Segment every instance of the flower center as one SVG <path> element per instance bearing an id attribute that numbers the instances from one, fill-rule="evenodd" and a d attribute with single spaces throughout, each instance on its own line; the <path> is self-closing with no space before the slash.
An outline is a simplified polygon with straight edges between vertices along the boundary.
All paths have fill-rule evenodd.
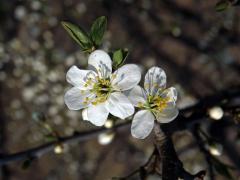
<path id="1" fill-rule="evenodd" d="M 91 80 L 86 81 L 86 86 L 92 85 L 94 86 L 93 87 L 90 91 L 95 94 L 96 94 L 96 96 L 92 102 L 90 102 L 94 105 L 98 105 L 97 104 L 105 102 L 109 96 L 112 91 L 111 83 L 110 78 L 106 79 L 103 79 L 97 76 L 96 78 L 96 82 L 92 83 L 94 82 Z M 89 103 L 90 99 L 89 98 L 85 98 L 85 103 Z"/>
<path id="2" fill-rule="evenodd" d="M 148 96 L 149 104 L 150 108 L 154 111 L 158 111 L 162 112 L 167 106 L 168 101 L 169 103 L 169 97 L 153 96 L 149 95 L 151 96 Z"/>
<path id="3" fill-rule="evenodd" d="M 150 95 L 147 98 L 147 103 L 143 104 L 145 103 L 140 102 L 136 105 L 138 106 L 136 107 L 148 109 L 152 111 L 162 112 L 167 106 L 167 104 L 169 101 L 169 97 L 154 96 Z"/>

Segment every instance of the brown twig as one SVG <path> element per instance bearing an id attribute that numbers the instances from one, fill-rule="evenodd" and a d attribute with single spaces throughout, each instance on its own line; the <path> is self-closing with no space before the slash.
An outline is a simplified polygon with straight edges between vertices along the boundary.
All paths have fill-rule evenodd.
<path id="1" fill-rule="evenodd" d="M 3 155 L 3 153 L 0 157 L 0 166 L 12 162 L 17 161 L 24 160 L 28 158 L 38 158 L 45 154 L 46 153 L 53 150 L 57 144 L 64 144 L 78 142 L 85 141 L 91 139 L 95 137 L 101 133 L 109 131 L 113 131 L 115 130 L 119 131 L 129 126 L 130 124 L 130 122 L 125 122 L 127 123 L 120 124 L 110 129 L 104 128 L 97 129 L 83 132 L 76 133 L 70 136 L 64 137 L 60 137 L 58 141 L 45 144 L 38 147 L 22 151 L 23 152 L 20 152 L 8 155 Z"/>
<path id="2" fill-rule="evenodd" d="M 134 175 L 139 174 L 139 176 L 141 180 L 143 179 L 144 180 L 146 174 L 157 173 L 155 169 L 155 165 L 157 160 L 156 157 L 158 154 L 157 150 L 155 147 L 152 153 L 146 163 L 130 173 L 127 176 L 118 178 L 114 178 L 112 179 L 121 180 L 127 180 L 134 176 Z"/>
<path id="3" fill-rule="evenodd" d="M 206 97 L 201 100 L 195 105 L 186 108 L 181 110 L 177 119 L 168 124 L 160 125 L 170 135 L 174 132 L 192 128 L 191 127 L 195 124 L 199 122 L 203 122 L 206 118 L 208 109 L 213 106 L 221 104 L 222 100 L 229 101 L 235 98 L 240 97 L 240 87 L 228 89 L 226 91 L 222 91 L 211 96 Z M 126 128 L 130 126 L 131 120 L 123 124 L 117 125 L 111 129 L 102 128 L 83 132 L 73 134 L 73 135 L 65 137 L 60 137 L 59 140 L 60 141 L 48 143 L 35 148 L 28 149 L 17 153 L 11 154 L 0 154 L 0 166 L 6 164 L 16 161 L 24 160 L 28 158 L 38 158 L 48 152 L 53 150 L 57 143 L 63 144 L 79 142 L 88 140 L 95 137 L 101 133 L 108 131 L 119 131 Z M 191 115 L 187 117 L 184 115 L 191 113 Z"/>
<path id="4" fill-rule="evenodd" d="M 196 142 L 198 145 L 200 150 L 203 154 L 208 165 L 208 169 L 210 178 L 211 180 L 215 180 L 215 176 L 213 166 L 211 159 L 211 154 L 206 150 L 205 145 L 205 144 L 199 133 L 199 125 L 197 124 L 192 131 L 192 133 L 194 136 L 196 140 Z"/>
<path id="5" fill-rule="evenodd" d="M 162 173 L 162 180 L 175 180 L 180 179 L 189 180 L 193 180 L 197 178 L 203 180 L 204 177 L 206 173 L 205 171 L 201 171 L 196 174 L 191 174 L 184 169 L 183 166 L 182 162 L 180 161 L 178 157 L 172 141 L 171 138 L 167 132 L 161 129 L 159 124 L 155 123 L 154 129 L 155 135 L 155 144 L 159 153 L 161 159 Z"/>

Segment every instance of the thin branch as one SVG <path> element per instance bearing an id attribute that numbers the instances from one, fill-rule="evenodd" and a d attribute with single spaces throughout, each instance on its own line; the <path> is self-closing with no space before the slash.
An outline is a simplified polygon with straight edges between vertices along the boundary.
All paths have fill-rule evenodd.
<path id="1" fill-rule="evenodd" d="M 237 169 L 240 169 L 240 156 L 239 152 L 237 148 L 234 144 L 233 140 L 229 139 L 229 138 L 227 135 L 227 129 L 232 126 L 237 126 L 233 123 L 233 120 L 226 118 L 228 117 L 222 117 L 224 118 L 220 121 L 217 121 L 211 124 L 209 131 L 209 133 L 214 139 L 218 140 L 219 143 L 223 145 L 224 151 L 234 165 Z M 239 128 L 239 125 L 238 126 Z"/>
<path id="2" fill-rule="evenodd" d="M 144 179 L 145 178 L 141 177 L 141 174 L 145 174 L 146 170 L 148 173 L 148 174 L 153 173 L 158 173 L 154 171 L 156 167 L 155 166 L 156 158 L 155 158 L 158 153 L 156 147 L 155 147 L 152 153 L 145 164 L 141 166 L 127 175 L 128 176 L 118 178 L 114 178 L 114 179 L 119 180 L 127 180 L 135 175 L 139 173 L 140 178 Z M 154 166 L 151 168 L 147 167 L 149 166 Z"/>
<path id="3" fill-rule="evenodd" d="M 230 101 L 235 98 L 240 97 L 240 86 L 235 88 L 230 88 L 226 91 L 222 91 L 211 96 L 206 97 L 201 100 L 195 105 L 188 107 L 184 109 L 180 110 L 179 116 L 175 120 L 170 123 L 166 124 L 162 124 L 161 127 L 171 135 L 173 133 L 177 131 L 186 130 L 184 129 L 189 129 L 195 124 L 199 122 L 203 122 L 206 118 L 208 109 L 213 106 L 221 104 L 222 101 Z M 63 144 L 68 143 L 80 142 L 88 140 L 95 137 L 101 133 L 109 131 L 113 131 L 117 130 L 118 131 L 130 126 L 131 120 L 123 124 L 117 125 L 111 129 L 102 128 L 83 132 L 76 133 L 70 136 L 64 137 L 60 137 L 58 141 L 45 144 L 38 147 L 33 148 L 22 151 L 17 153 L 11 154 L 0 154 L 0 166 L 7 164 L 11 162 L 23 160 L 30 158 L 38 158 L 48 152 L 53 150 L 57 143 Z M 185 114 L 188 114 L 191 113 L 187 118 Z"/>
<path id="4" fill-rule="evenodd" d="M 199 125 L 196 125 L 192 132 L 196 140 L 196 142 L 198 145 L 200 150 L 203 154 L 208 165 L 210 179 L 213 180 L 215 180 L 215 176 L 213 166 L 211 159 L 211 154 L 205 149 L 205 145 L 203 140 L 199 134 Z"/>
<path id="5" fill-rule="evenodd" d="M 0 166 L 6 164 L 11 163 L 9 162 L 24 160 L 28 158 L 38 158 L 45 154 L 46 153 L 53 150 L 55 148 L 56 144 L 65 144 L 69 143 L 80 142 L 85 141 L 91 139 L 104 132 L 117 130 L 118 131 L 119 131 L 129 126 L 130 125 L 130 121 L 125 123 L 124 123 L 116 126 L 110 129 L 104 128 L 97 129 L 83 132 L 75 133 L 73 133 L 75 134 L 70 136 L 59 138 L 59 140 L 58 141 L 45 144 L 38 147 L 22 151 L 23 152 L 20 152 L 8 155 L 1 155 L 0 158 Z"/>

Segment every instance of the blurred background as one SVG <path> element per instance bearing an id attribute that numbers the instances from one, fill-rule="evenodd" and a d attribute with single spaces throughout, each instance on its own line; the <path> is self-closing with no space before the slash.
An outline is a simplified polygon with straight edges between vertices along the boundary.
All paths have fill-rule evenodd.
<path id="1" fill-rule="evenodd" d="M 87 64 L 87 57 L 61 26 L 60 22 L 64 20 L 80 25 L 88 31 L 92 22 L 98 17 L 103 15 L 108 18 L 108 29 L 104 37 L 103 50 L 114 50 L 120 48 L 129 48 L 130 54 L 126 63 L 136 63 L 141 65 L 143 71 L 154 65 L 162 67 L 166 72 L 168 79 L 168 86 L 174 86 L 178 89 L 179 95 L 178 107 L 183 108 L 196 103 L 198 99 L 232 87 L 240 84 L 240 14 L 239 7 L 231 7 L 223 12 L 216 12 L 215 5 L 218 1 L 182 0 L 113 0 L 1 0 L 0 5 L 0 104 L 1 108 L 0 119 L 0 153 L 12 153 L 17 152 L 46 143 L 46 129 L 34 119 L 36 114 L 43 113 L 46 118 L 46 123 L 62 136 L 72 135 L 76 131 L 82 131 L 96 128 L 90 124 L 81 120 L 81 111 L 69 111 L 63 100 L 64 93 L 71 87 L 66 81 L 65 75 L 70 66 L 75 65 L 81 68 L 85 68 Z M 100 180 L 105 180 L 115 176 L 125 176 L 146 162 L 153 149 L 152 136 L 143 141 L 132 138 L 130 134 L 130 128 L 120 133 L 113 135 L 102 135 L 97 138 L 84 142 L 64 146 L 63 152 L 53 151 L 32 162 L 30 167 L 23 169 L 22 162 L 14 162 L 6 166 L 1 167 L 0 179 L 7 180 Z M 182 132 L 174 134 L 174 144 L 186 169 L 193 173 L 208 168 L 205 159 L 197 147 L 191 134 L 187 132 Z M 224 149 L 217 158 L 228 164 L 232 163 L 224 153 Z M 237 170 L 231 170 L 233 177 L 239 178 L 240 174 Z M 240 152 L 240 142 L 239 137 L 236 141 L 236 150 Z M 217 180 L 228 179 L 217 172 Z M 237 130 L 232 135 L 233 139 L 237 137 Z"/>

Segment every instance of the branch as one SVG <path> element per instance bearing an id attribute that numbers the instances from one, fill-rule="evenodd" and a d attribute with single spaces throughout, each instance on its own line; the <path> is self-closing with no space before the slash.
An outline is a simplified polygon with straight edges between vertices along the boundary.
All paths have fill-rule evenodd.
<path id="1" fill-rule="evenodd" d="M 25 160 L 29 158 L 38 158 L 45 154 L 46 153 L 53 150 L 57 144 L 65 144 L 69 143 L 80 142 L 85 141 L 91 139 L 104 132 L 113 131 L 119 131 L 129 126 L 130 125 L 130 121 L 125 123 L 117 125 L 114 127 L 109 129 L 105 128 L 102 128 L 88 131 L 82 132 L 78 132 L 73 134 L 73 135 L 65 137 L 60 137 L 58 141 L 53 142 L 45 144 L 35 148 L 30 149 L 20 152 L 8 155 L 1 155 L 0 158 L 0 166 L 16 161 Z"/>
<path id="2" fill-rule="evenodd" d="M 199 125 L 196 125 L 193 130 L 192 133 L 194 136 L 196 140 L 196 142 L 198 145 L 200 150 L 203 154 L 208 165 L 210 179 L 213 180 L 215 180 L 215 176 L 212 162 L 211 161 L 211 154 L 205 149 L 205 145 L 203 140 L 199 134 Z"/>
<path id="3" fill-rule="evenodd" d="M 226 154 L 232 162 L 236 168 L 240 169 L 240 155 L 238 149 L 234 144 L 233 140 L 229 139 L 229 138 L 227 135 L 227 129 L 232 126 L 233 126 L 233 123 L 231 123 L 231 119 L 227 119 L 225 116 L 221 121 L 217 121 L 212 124 L 211 125 L 209 132 L 211 136 L 212 137 L 218 140 L 218 142 L 222 144 L 226 153 Z"/>
<path id="4" fill-rule="evenodd" d="M 193 125 L 200 122 L 204 122 L 205 118 L 207 115 L 207 111 L 210 107 L 221 104 L 222 101 L 230 101 L 235 98 L 240 97 L 240 86 L 235 88 L 230 88 L 226 91 L 222 91 L 211 96 L 206 97 L 202 99 L 195 105 L 188 107 L 184 109 L 180 110 L 179 116 L 175 120 L 168 124 L 162 124 L 161 127 L 163 129 L 170 135 L 175 132 L 187 129 L 191 129 Z M 16 161 L 25 160 L 29 158 L 38 158 L 48 152 L 53 150 L 57 143 L 63 144 L 68 143 L 80 142 L 88 140 L 95 137 L 101 133 L 109 131 L 118 131 L 130 126 L 131 121 L 127 122 L 116 126 L 110 129 L 102 128 L 83 132 L 75 133 L 73 135 L 65 137 L 60 137 L 58 141 L 45 144 L 38 147 L 29 149 L 24 151 L 12 154 L 0 154 L 0 166 Z M 191 116 L 186 117 L 186 114 L 188 114 L 191 113 Z"/>
<path id="5" fill-rule="evenodd" d="M 157 172 L 156 171 L 156 163 L 158 159 L 157 158 L 158 153 L 156 147 L 155 147 L 147 162 L 143 165 L 138 168 L 127 175 L 128 176 L 118 178 L 118 177 L 112 179 L 117 180 L 127 180 L 134 176 L 134 175 L 139 174 L 141 180 L 145 180 L 146 176 L 152 173 L 159 173 Z"/>
<path id="6" fill-rule="evenodd" d="M 201 171 L 196 174 L 191 174 L 184 169 L 182 163 L 179 159 L 176 152 L 172 141 L 168 133 L 163 130 L 160 129 L 160 125 L 156 122 L 154 127 L 155 137 L 155 143 L 161 159 L 162 169 L 162 180 L 173 180 L 180 179 L 189 180 L 193 180 L 196 178 L 200 179 L 198 180 L 203 180 L 204 177 L 206 173 L 205 171 Z"/>

